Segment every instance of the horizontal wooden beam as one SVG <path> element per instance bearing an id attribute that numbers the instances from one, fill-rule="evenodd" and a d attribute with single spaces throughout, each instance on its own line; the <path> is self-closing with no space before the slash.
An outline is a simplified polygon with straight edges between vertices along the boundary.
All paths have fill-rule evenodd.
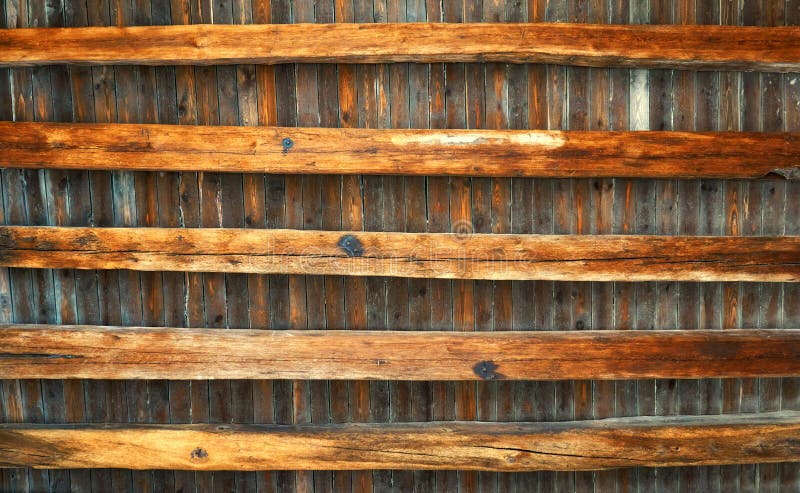
<path id="1" fill-rule="evenodd" d="M 253 379 L 412 380 L 549 380 L 600 379 L 777 377 L 800 376 L 800 330 L 660 331 L 493 332 L 439 332 L 339 331 L 331 330 L 289 331 L 79 326 L 13 325 L 0 326 L 0 379 Z"/>
<path id="2" fill-rule="evenodd" d="M 534 24 L 489 23 L 459 24 L 431 23 L 403 23 L 343 24 L 216 25 L 0 29 L 0 66 L 26 66 L 46 64 L 140 64 L 150 65 L 259 63 L 264 64 L 290 63 L 493 62 L 526 63 L 548 63 L 603 67 L 678 68 L 696 70 L 754 70 L 788 72 L 800 69 L 800 27 L 762 27 L 678 25 L 605 25 L 554 23 Z"/>
<path id="3" fill-rule="evenodd" d="M 278 426 L 274 425 L 58 425 L 0 424 L 0 467 L 234 470 L 326 470 L 399 469 L 521 471 L 546 470 L 591 470 L 638 466 L 689 466 L 800 461 L 800 413 L 789 411 L 765 414 L 669 417 L 641 417 L 554 423 L 500 423 L 462 422 Z"/>
<path id="4" fill-rule="evenodd" d="M 670 280 L 683 281 L 759 281 L 785 282 L 800 281 L 800 237 L 705 237 L 618 235 L 544 235 L 396 233 L 208 228 L 93 228 L 6 226 L 0 228 L 0 266 L 27 268 L 124 269 L 147 271 L 175 271 L 328 275 L 510 280 L 628 281 Z"/>
<path id="5" fill-rule="evenodd" d="M 92 170 L 205 171 L 305 174 L 458 175 L 499 177 L 750 178 L 760 178 L 772 173 L 789 178 L 800 178 L 800 133 L 684 132 L 512 131 L 472 130 L 400 130 L 195 126 L 124 124 L 0 123 L 0 167 L 87 169 Z"/>

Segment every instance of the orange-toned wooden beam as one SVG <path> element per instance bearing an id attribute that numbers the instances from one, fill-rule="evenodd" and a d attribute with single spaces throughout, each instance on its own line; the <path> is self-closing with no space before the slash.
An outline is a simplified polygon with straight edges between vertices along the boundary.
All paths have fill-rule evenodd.
<path id="1" fill-rule="evenodd" d="M 662 331 L 488 332 L 463 333 L 455 332 L 330 331 L 322 330 L 288 331 L 79 326 L 11 325 L 0 327 L 0 379 L 226 379 L 465 380 L 549 380 L 600 379 L 778 377 L 800 376 L 800 330 Z"/>
<path id="2" fill-rule="evenodd" d="M 388 424 L 278 425 L 161 425 L 113 424 L 69 425 L 0 424 L 0 467 L 165 469 L 204 470 L 325 470 L 404 469 L 513 471 L 553 470 L 591 470 L 638 466 L 687 466 L 800 461 L 800 413 L 786 411 L 774 413 L 734 415 L 617 418 L 591 421 L 547 423 L 512 423 L 446 422 Z"/>
<path id="3" fill-rule="evenodd" d="M 786 72 L 800 70 L 800 27 L 756 27 L 696 25 L 633 25 L 468 23 L 462 24 L 430 23 L 403 23 L 343 24 L 218 25 L 10 29 L 0 30 L 0 66 L 23 66 L 49 64 L 140 64 L 153 65 L 263 63 L 267 64 L 301 62 L 319 63 L 470 62 L 552 63 L 602 67 L 609 66 L 728 70 L 756 70 Z"/>
<path id="4" fill-rule="evenodd" d="M 148 271 L 177 271 L 263 273 L 510 280 L 637 281 L 656 280 L 707 281 L 744 281 L 785 282 L 800 281 L 800 237 L 714 237 L 607 235 L 522 235 L 407 233 L 199 228 L 93 228 L 0 226 L 0 266 L 28 268 L 125 269 Z"/>
<path id="5" fill-rule="evenodd" d="M 800 133 L 742 133 L 538 131 L 444 130 L 398 130 L 193 126 L 129 124 L 0 123 L 0 167 L 56 168 L 102 170 L 200 171 L 318 174 L 461 175 L 495 177 L 610 177 L 651 178 L 758 178 L 773 173 L 789 178 L 800 178 Z"/>

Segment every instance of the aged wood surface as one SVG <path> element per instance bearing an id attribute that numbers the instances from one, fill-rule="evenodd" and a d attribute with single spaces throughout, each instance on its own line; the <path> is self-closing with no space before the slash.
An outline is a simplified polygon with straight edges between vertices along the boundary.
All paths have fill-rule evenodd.
<path id="1" fill-rule="evenodd" d="M 631 466 L 660 466 L 737 464 L 754 461 L 769 463 L 800 459 L 800 412 L 783 412 L 737 415 L 617 418 L 553 423 L 524 423 L 448 422 L 385 424 L 301 425 L 296 426 L 208 424 L 184 425 L 60 425 L 0 424 L 0 467 L 71 468 L 102 467 L 133 469 L 238 470 L 278 469 L 316 470 L 402 469 L 512 471 L 554 470 L 592 470 Z"/>
<path id="2" fill-rule="evenodd" d="M 63 169 L 268 173 L 279 174 L 359 174 L 440 176 L 525 177 L 758 178 L 771 174 L 800 179 L 800 133 L 689 132 L 636 132 L 480 130 L 394 130 L 309 128 L 98 124 L 18 123 L 0 122 L 0 167 Z"/>
<path id="3" fill-rule="evenodd" d="M 0 266 L 27 268 L 74 269 L 126 269 L 136 271 L 159 271 L 337 275 L 457 279 L 610 281 L 615 280 L 758 281 L 791 282 L 800 280 L 800 236 L 726 237 L 627 235 L 541 235 L 365 232 L 215 228 L 82 228 L 19 226 L 0 227 Z"/>
<path id="4" fill-rule="evenodd" d="M 547 63 L 602 67 L 681 68 L 699 70 L 754 70 L 780 72 L 796 71 L 800 65 L 800 27 L 759 27 L 573 24 L 567 23 L 425 23 L 309 24 L 299 23 L 288 25 L 215 25 L 161 26 L 19 29 L 0 31 L 0 66 L 28 66 L 46 64 L 124 64 L 153 65 L 257 63 L 261 64 L 298 63 L 484 62 Z"/>
<path id="5" fill-rule="evenodd" d="M 485 332 L 371 331 L 281 331 L 82 326 L 12 325 L 0 327 L 0 378 L 40 379 L 204 379 L 403 380 L 540 380 L 678 378 L 687 379 L 754 376 L 779 377 L 800 375 L 800 330 L 667 331 Z"/>
<path id="6" fill-rule="evenodd" d="M 306 126 L 311 127 L 735 131 L 800 131 L 800 81 L 795 74 L 754 74 L 493 64 L 403 64 L 363 66 L 339 64 L 214 67 L 52 67 L 0 69 L 0 120 L 33 121 Z M 0 169 L 3 224 L 98 226 L 214 226 L 389 231 L 726 235 L 800 235 L 800 182 L 716 180 L 433 178 L 385 176 L 303 176 Z M 675 329 L 795 328 L 800 326 L 799 283 L 581 282 L 491 281 L 184 273 L 123 273 L 118 271 L 0 269 L 0 319 L 6 322 L 290 329 L 345 328 L 472 330 Z M 800 409 L 799 378 L 741 378 L 690 380 L 420 382 L 260 380 L 256 381 L 2 380 L 0 421 L 37 423 L 171 422 L 314 423 L 454 420 L 546 421 L 614 416 L 734 413 Z M 663 0 L 643 2 L 600 0 L 337 2 L 330 0 L 75 1 L 9 0 L 0 5 L 2 27 L 220 23 L 365 22 L 561 22 L 775 25 L 800 25 L 799 0 Z M 767 492 L 800 490 L 800 462 L 777 464 L 625 469 L 591 472 L 488 473 L 471 471 L 251 472 L 0 469 L 0 491 L 414 491 L 650 491 Z"/>

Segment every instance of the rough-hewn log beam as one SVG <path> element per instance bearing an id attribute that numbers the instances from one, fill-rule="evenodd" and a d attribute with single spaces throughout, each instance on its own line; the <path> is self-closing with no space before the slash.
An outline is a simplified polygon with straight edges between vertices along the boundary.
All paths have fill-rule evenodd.
<path id="1" fill-rule="evenodd" d="M 401 233 L 206 228 L 89 228 L 0 226 L 0 266 L 28 268 L 125 269 L 148 271 L 181 271 L 411 277 L 430 278 L 529 280 L 639 281 L 654 280 L 710 281 L 760 281 L 787 282 L 800 280 L 800 237 L 690 237 L 611 235 L 524 235 Z"/>
<path id="2" fill-rule="evenodd" d="M 720 132 L 704 133 L 677 132 L 507 131 L 475 130 L 396 130 L 155 125 L 28 123 L 0 122 L 0 167 L 59 168 L 101 170 L 201 171 L 331 174 L 463 175 L 497 177 L 759 178 L 772 173 L 800 179 L 800 134 Z"/>
<path id="3" fill-rule="evenodd" d="M 786 72 L 800 69 L 800 27 L 764 27 L 673 25 L 633 25 L 468 23 L 341 24 L 218 25 L 8 29 L 0 31 L 0 65 L 19 66 L 62 63 L 75 64 L 141 64 L 152 65 L 261 63 L 267 64 L 301 62 L 317 63 L 470 62 L 552 63 L 603 67 L 608 66 L 727 70 L 756 70 Z"/>
<path id="4" fill-rule="evenodd" d="M 663 331 L 498 332 L 494 333 L 329 331 L 281 331 L 79 326 L 12 325 L 0 327 L 0 379 L 279 379 L 486 380 L 500 379 L 519 380 L 621 379 L 665 378 L 776 377 L 800 375 L 800 330 Z"/>
<path id="5" fill-rule="evenodd" d="M 800 237 L 688 237 L 613 235 L 594 236 L 572 235 L 524 235 L 397 233 L 207 228 L 89 228 L 6 226 L 0 228 L 0 266 L 30 268 L 125 269 L 148 271 L 182 271 L 297 274 L 522 280 L 526 279 L 608 281 L 614 280 L 755 281 L 800 281 Z"/>
<path id="6" fill-rule="evenodd" d="M 550 423 L 475 423 L 455 422 L 433 423 L 320 425 L 285 426 L 273 425 L 0 425 L 0 467 L 249 470 L 457 469 L 507 471 L 556 470 L 588 470 L 635 466 L 687 466 L 800 461 L 800 414 L 789 411 L 756 415 L 736 415 L 620 418 L 593 421 Z"/>

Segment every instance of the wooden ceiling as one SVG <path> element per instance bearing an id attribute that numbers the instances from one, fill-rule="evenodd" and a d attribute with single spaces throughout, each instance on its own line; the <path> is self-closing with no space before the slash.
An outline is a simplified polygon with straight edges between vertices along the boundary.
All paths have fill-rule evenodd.
<path id="1" fill-rule="evenodd" d="M 65 321 L 7 320 L 0 331 L 0 379 L 63 380 L 345 380 L 369 394 L 369 381 L 458 382 L 741 378 L 800 377 L 800 327 L 766 327 L 719 331 L 683 324 L 672 331 L 616 330 L 466 333 L 378 327 L 313 326 L 276 330 L 214 330 L 211 323 L 195 329 Z M 800 237 L 786 230 L 770 235 L 768 224 L 753 235 L 633 231 L 517 232 L 494 225 L 458 231 L 395 231 L 346 220 L 341 210 L 337 226 L 315 227 L 314 219 L 296 224 L 223 226 L 224 220 L 164 225 L 151 217 L 114 226 L 50 221 L 46 226 L 8 219 L 0 229 L 0 266 L 6 268 L 2 285 L 11 293 L 12 277 L 44 269 L 73 272 L 124 270 L 120 276 L 174 273 L 181 282 L 193 273 L 286 276 L 332 276 L 378 278 L 394 278 L 588 283 L 738 283 L 779 290 L 783 306 L 800 304 L 780 283 L 800 283 Z M 637 411 L 628 417 L 486 423 L 472 413 L 410 422 L 255 424 L 174 423 L 165 424 L 116 421 L 45 424 L 24 419 L 0 424 L 0 465 L 6 468 L 84 469 L 97 468 L 193 470 L 346 470 L 581 471 L 631 467 L 709 466 L 800 461 L 800 409 L 757 409 L 742 414 L 657 416 Z M 788 181 L 800 178 L 800 133 L 781 128 L 781 132 L 664 130 L 359 129 L 283 126 L 253 127 L 126 123 L 63 123 L 39 121 L 0 123 L 0 166 L 32 173 L 107 172 L 199 173 L 220 177 L 232 173 L 346 176 L 379 176 L 540 179 L 661 179 L 679 189 L 678 180 L 728 179 Z M 76 64 L 90 76 L 105 65 L 164 66 L 252 64 L 301 64 L 492 63 L 502 78 L 508 64 L 545 63 L 575 66 L 731 71 L 793 72 L 800 69 L 800 27 L 687 26 L 516 23 L 294 24 L 44 28 L 10 29 L 0 31 L 0 65 L 18 70 Z M 481 295 L 459 283 L 447 303 L 469 290 L 463 304 Z M 503 208 L 503 191 L 489 185 L 490 203 Z M 347 191 L 341 177 L 328 194 L 341 201 Z M 330 301 L 305 290 L 307 303 L 326 305 Z M 793 186 L 783 191 L 787 203 L 800 201 Z M 222 290 L 232 300 L 243 294 L 227 283 Z M 300 199 L 299 217 L 314 215 Z M 511 284 L 493 302 L 513 294 Z M 18 192 L 5 188 L 5 204 Z M 118 282 L 120 303 L 129 294 Z M 751 307 L 733 305 L 739 317 Z M 220 285 L 206 284 L 212 294 Z"/>

